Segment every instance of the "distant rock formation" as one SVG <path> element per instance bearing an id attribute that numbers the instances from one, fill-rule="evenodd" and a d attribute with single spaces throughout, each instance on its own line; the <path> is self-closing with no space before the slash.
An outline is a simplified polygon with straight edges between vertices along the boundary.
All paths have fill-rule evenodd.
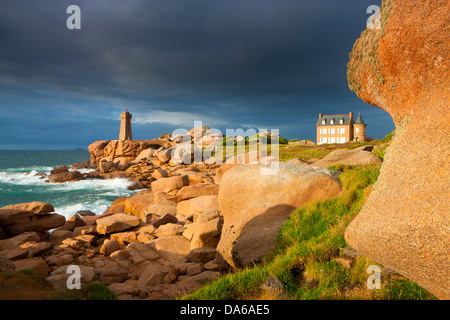
<path id="1" fill-rule="evenodd" d="M 359 165 L 380 164 L 382 163 L 382 159 L 374 154 L 363 150 L 354 150 L 341 149 L 332 152 L 323 158 L 313 164 L 316 166 L 328 167 L 330 166 L 339 164 L 350 165 Z"/>
<path id="2" fill-rule="evenodd" d="M 409 278 L 442 299 L 450 299 L 450 260 L 449 256 L 450 240 L 448 233 L 450 222 L 449 192 L 450 170 L 450 127 L 449 122 L 450 80 L 449 59 L 450 45 L 449 2 L 442 0 L 404 1 L 395 0 L 383 0 L 380 30 L 365 30 L 354 45 L 348 69 L 349 87 L 364 101 L 388 112 L 395 122 L 397 135 L 388 151 L 378 180 L 365 206 L 346 230 L 346 241 L 359 252 Z"/>
<path id="3" fill-rule="evenodd" d="M 161 147 L 167 147 L 173 145 L 168 139 L 155 139 L 153 140 L 125 140 L 121 141 L 117 140 L 107 140 L 97 141 L 91 144 L 88 149 L 91 156 L 90 163 L 92 167 L 102 170 L 101 162 L 113 163 L 114 165 L 118 163 L 124 164 L 133 160 L 143 151 L 147 149 L 158 149 Z"/>

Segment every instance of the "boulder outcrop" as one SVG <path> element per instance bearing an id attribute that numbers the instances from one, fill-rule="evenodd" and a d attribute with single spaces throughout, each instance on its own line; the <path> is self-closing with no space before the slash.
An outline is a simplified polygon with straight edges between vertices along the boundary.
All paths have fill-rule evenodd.
<path id="1" fill-rule="evenodd" d="M 329 166 L 342 164 L 343 165 L 361 165 L 380 164 L 382 163 L 382 159 L 374 154 L 363 150 L 356 150 L 341 149 L 332 152 L 320 160 L 317 161 L 313 164 L 316 166 L 329 167 Z"/>
<path id="2" fill-rule="evenodd" d="M 91 156 L 90 163 L 91 167 L 98 168 L 101 161 L 113 162 L 117 159 L 121 159 L 125 163 L 133 161 L 137 157 L 142 157 L 139 160 L 146 158 L 153 154 L 153 153 L 147 149 L 158 149 L 162 147 L 170 147 L 173 143 L 166 139 L 156 139 L 152 140 L 126 140 L 122 141 L 116 140 L 109 140 L 97 141 L 91 144 L 88 149 Z M 146 152 L 142 153 L 144 150 L 148 150 Z"/>
<path id="3" fill-rule="evenodd" d="M 48 177 L 49 182 L 52 183 L 62 183 L 72 181 L 77 181 L 86 179 L 83 174 L 82 174 L 78 171 L 69 171 L 69 169 L 66 165 L 61 167 L 55 168 Z"/>
<path id="4" fill-rule="evenodd" d="M 97 225 L 96 229 L 99 234 L 104 234 L 123 231 L 129 229 L 138 225 L 139 223 L 139 218 L 125 214 L 118 213 L 116 214 L 101 218 L 96 220 Z"/>
<path id="5" fill-rule="evenodd" d="M 242 267 L 260 261 L 271 248 L 275 247 L 275 238 L 281 226 L 289 217 L 294 210 L 312 201 L 317 201 L 338 196 L 341 191 L 341 185 L 337 177 L 337 172 L 324 168 L 312 166 L 303 166 L 287 163 L 280 163 L 278 173 L 274 175 L 261 175 L 261 168 L 264 164 L 248 165 L 238 165 L 228 170 L 222 177 L 218 200 L 224 221 L 221 238 L 217 248 L 219 259 L 223 258 L 227 263 L 234 267 Z"/>
<path id="6" fill-rule="evenodd" d="M 88 215 L 81 217 L 76 213 L 67 222 L 63 216 L 48 212 L 54 210 L 53 205 L 37 202 L 12 205 L 5 209 L 0 209 L 0 228 L 5 231 L 0 242 L 0 266 L 3 270 L 18 271 L 25 269 L 31 270 L 39 277 L 44 278 L 58 290 L 67 290 L 66 281 L 69 276 L 66 269 L 75 263 L 81 270 L 81 284 L 98 281 L 108 286 L 122 299 L 167 299 L 198 289 L 205 281 L 219 276 L 220 267 L 211 262 L 216 252 L 214 247 L 220 237 L 220 217 L 218 212 L 196 216 L 192 215 L 188 218 L 180 215 L 181 222 L 175 216 L 177 204 L 175 194 L 172 201 L 164 198 L 155 203 L 153 192 L 147 190 L 130 197 L 117 198 L 110 212 L 98 216 Z M 196 227 L 189 239 L 182 235 L 189 225 L 194 226 L 193 219 Z M 54 225 L 53 218 L 60 216 L 61 221 Z M 58 227 L 55 231 L 47 232 L 48 228 Z M 196 249 L 192 250 L 192 243 Z M 13 234 L 25 230 L 19 234 Z"/>
<path id="7" fill-rule="evenodd" d="M 25 232 L 32 231 L 40 232 L 59 227 L 65 224 L 66 221 L 64 216 L 54 213 L 42 213 L 40 214 L 32 211 L 8 209 L 0 209 L 0 226 L 5 233 L 13 235 L 18 235 Z"/>
<path id="8" fill-rule="evenodd" d="M 51 213 L 55 211 L 53 205 L 47 203 L 34 201 L 36 202 L 23 203 L 8 205 L 1 208 L 2 209 L 10 209 L 28 211 L 33 212 L 38 214 L 43 213 Z"/>
<path id="9" fill-rule="evenodd" d="M 200 184 L 195 184 L 183 187 L 178 191 L 177 196 L 178 200 L 183 201 L 181 200 L 186 200 L 204 195 L 218 195 L 219 189 L 220 188 L 216 185 L 211 183 L 198 183 Z"/>
<path id="10" fill-rule="evenodd" d="M 448 249 L 450 245 L 448 230 L 450 223 L 449 207 L 450 137 L 449 115 L 450 89 L 450 25 L 448 20 L 450 8 L 448 1 L 421 1 L 419 6 L 416 1 L 384 0 L 381 9 L 381 29 L 366 29 L 353 47 L 348 68 L 349 87 L 364 101 L 388 112 L 393 118 L 396 128 L 396 136 L 387 152 L 380 175 L 364 207 L 347 229 L 345 235 L 347 243 L 359 252 L 409 278 L 442 299 L 450 299 L 450 266 Z"/>

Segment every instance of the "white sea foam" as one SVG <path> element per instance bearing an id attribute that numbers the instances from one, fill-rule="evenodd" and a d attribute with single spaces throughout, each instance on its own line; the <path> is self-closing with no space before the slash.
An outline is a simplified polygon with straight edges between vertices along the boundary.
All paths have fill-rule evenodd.
<path id="1" fill-rule="evenodd" d="M 54 205 L 56 213 L 64 215 L 67 219 L 80 210 L 89 210 L 97 214 L 102 214 L 111 205 L 115 198 L 134 195 L 137 191 L 131 191 L 127 188 L 133 183 L 126 179 L 120 178 L 106 180 L 98 179 L 91 179 L 61 183 L 47 183 L 36 174 L 44 170 L 5 171 L 0 171 L 0 183 L 19 186 L 21 192 L 36 195 L 32 201 L 41 201 L 48 202 Z M 31 171 L 28 175 L 25 173 Z"/>
<path id="2" fill-rule="evenodd" d="M 44 179 L 40 179 L 41 177 L 35 175 L 39 172 L 38 171 L 32 170 L 30 174 L 27 175 L 25 172 L 3 171 L 0 172 L 0 182 L 12 184 L 17 185 L 26 185 L 45 184 Z"/>
<path id="3" fill-rule="evenodd" d="M 97 214 L 101 214 L 106 211 L 111 204 L 111 201 L 100 199 L 92 203 L 88 202 L 82 202 L 74 204 L 63 205 L 55 207 L 55 212 L 64 216 L 68 219 L 74 215 L 77 212 L 81 210 L 89 210 Z"/>
<path id="4" fill-rule="evenodd" d="M 31 171 L 42 172 L 49 174 L 52 169 L 53 171 L 54 167 L 48 166 L 29 166 L 31 167 L 12 168 L 2 170 L 2 171 L 9 172 L 21 172 L 23 173 Z"/>
<path id="5" fill-rule="evenodd" d="M 121 178 L 111 179 L 107 180 L 99 179 L 89 179 L 85 180 L 64 182 L 65 183 L 52 184 L 52 189 L 60 191 L 93 189 L 98 190 L 111 191 L 126 192 L 130 190 L 126 189 L 133 183 L 128 180 Z"/>
<path id="6" fill-rule="evenodd" d="M 108 199 L 131 195 L 135 193 L 135 191 L 131 191 L 126 188 L 133 183 L 125 179 L 117 179 L 103 180 L 95 179 L 93 180 L 85 180 L 56 184 L 52 184 L 52 191 L 58 193 L 65 194 L 65 204 L 55 206 L 55 212 L 64 215 L 68 219 L 79 210 L 89 210 L 97 214 L 102 214 L 112 204 L 113 200 L 106 200 Z M 85 194 L 85 196 L 79 196 L 80 193 Z"/>

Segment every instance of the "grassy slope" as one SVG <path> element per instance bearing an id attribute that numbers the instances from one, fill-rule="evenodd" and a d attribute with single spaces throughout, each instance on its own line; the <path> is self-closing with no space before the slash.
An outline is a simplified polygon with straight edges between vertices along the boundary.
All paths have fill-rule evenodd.
<path id="1" fill-rule="evenodd" d="M 367 267 L 376 263 L 360 256 L 355 260 L 343 259 L 340 249 L 347 247 L 344 237 L 345 228 L 359 212 L 378 177 L 380 165 L 360 167 L 344 167 L 334 168 L 345 172 L 340 176 L 344 190 L 339 198 L 310 204 L 295 211 L 279 231 L 276 248 L 268 254 L 263 263 L 234 272 L 183 298 L 184 299 L 269 299 L 277 297 L 260 288 L 267 277 L 275 277 L 283 283 L 289 299 L 435 299 L 427 291 L 410 281 L 400 276 L 382 276 L 382 289 L 376 290 L 367 289 L 366 282 L 370 274 L 366 273 Z M 295 152 L 284 153 L 286 158 L 307 155 L 316 158 L 318 154 L 329 153 L 327 147 L 297 147 Z M 387 137 L 386 141 L 376 141 L 375 144 L 382 156 L 391 138 Z"/>
<path id="2" fill-rule="evenodd" d="M 296 158 L 300 158 L 306 161 L 321 159 L 333 151 L 341 149 L 354 149 L 361 146 L 368 145 L 374 146 L 373 153 L 383 158 L 386 150 L 394 134 L 394 131 L 386 136 L 383 140 L 374 140 L 370 142 L 339 144 L 333 144 L 309 146 L 299 146 L 284 144 L 279 144 L 279 160 L 283 162 Z M 227 157 L 241 153 L 250 151 L 250 147 L 247 143 L 244 148 L 241 146 L 238 151 L 238 146 L 223 147 L 219 146 L 220 154 L 223 156 L 222 160 L 225 161 Z M 272 154 L 270 144 L 267 144 L 266 148 L 260 149 L 270 155 Z M 259 150 L 260 146 L 258 145 L 253 145 L 251 150 Z M 211 153 L 215 156 L 215 151 Z"/>

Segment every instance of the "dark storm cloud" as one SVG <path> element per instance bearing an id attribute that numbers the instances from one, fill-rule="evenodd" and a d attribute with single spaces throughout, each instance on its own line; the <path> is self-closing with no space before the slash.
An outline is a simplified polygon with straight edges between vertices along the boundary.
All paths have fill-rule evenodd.
<path id="1" fill-rule="evenodd" d="M 347 89 L 346 66 L 353 43 L 363 29 L 367 16 L 364 10 L 375 1 L 230 0 L 151 0 L 65 1 L 57 0 L 35 1 L 5 1 L 0 3 L 0 108 L 13 119 L 20 111 L 29 115 L 28 121 L 39 128 L 39 117 L 61 122 L 72 128 L 70 120 L 85 119 L 87 128 L 75 142 L 85 144 L 106 134 L 94 129 L 96 120 L 111 121 L 110 138 L 115 138 L 116 132 L 112 128 L 123 106 L 128 106 L 140 123 L 136 123 L 137 133 L 156 135 L 195 118 L 222 128 L 248 126 L 287 129 L 287 135 L 314 139 L 314 125 L 318 113 L 353 112 L 371 110 Z M 80 5 L 82 15 L 82 30 L 67 30 L 66 25 L 66 8 L 72 4 Z M 5 144 L 3 132 L 0 128 L 0 144 Z M 146 130 L 145 121 L 152 126 Z M 53 130 L 50 122 L 46 130 Z"/>

